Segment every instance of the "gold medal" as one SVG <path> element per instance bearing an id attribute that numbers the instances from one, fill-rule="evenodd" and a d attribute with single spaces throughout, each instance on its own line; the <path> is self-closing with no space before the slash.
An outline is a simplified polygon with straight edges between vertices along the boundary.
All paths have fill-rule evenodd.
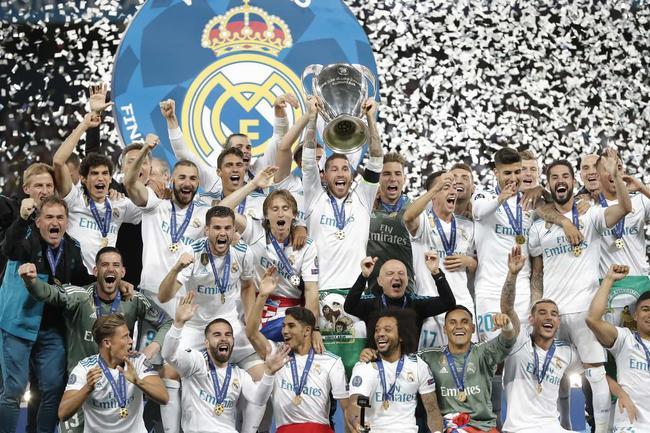
<path id="1" fill-rule="evenodd" d="M 526 243 L 526 239 L 524 235 L 522 234 L 518 234 L 520 235 L 516 235 L 515 239 L 516 243 L 520 245 L 524 245 Z"/>
<path id="2" fill-rule="evenodd" d="M 344 240 L 346 236 L 344 231 L 340 230 L 338 230 L 335 234 L 336 238 L 339 240 Z"/>
<path id="3" fill-rule="evenodd" d="M 580 256 L 582 252 L 582 248 L 579 246 L 574 246 L 573 249 L 573 253 L 575 257 L 579 257 Z"/>
<path id="4" fill-rule="evenodd" d="M 624 249 L 625 244 L 622 238 L 617 238 L 615 241 L 616 248 L 620 250 Z"/>
<path id="5" fill-rule="evenodd" d="M 538 383 L 536 387 L 536 388 L 538 395 L 542 393 L 542 387 L 541 383 Z"/>
<path id="6" fill-rule="evenodd" d="M 382 406 L 384 410 L 388 410 L 390 406 L 389 402 L 388 400 L 384 400 L 382 404 Z"/>
<path id="7" fill-rule="evenodd" d="M 224 405 L 220 403 L 215 405 L 214 410 L 215 415 L 218 416 L 222 415 L 224 411 Z"/>
<path id="8" fill-rule="evenodd" d="M 171 243 L 168 248 L 170 252 L 175 253 L 179 250 L 179 244 L 177 243 Z"/>
<path id="9" fill-rule="evenodd" d="M 224 304 L 226 299 L 225 296 L 225 294 L 223 293 L 221 293 L 221 303 Z"/>
<path id="10" fill-rule="evenodd" d="M 107 237 L 103 237 L 101 240 L 100 247 L 103 248 L 107 247 L 108 245 L 108 239 Z"/>
<path id="11" fill-rule="evenodd" d="M 297 395 L 292 399 L 292 403 L 296 406 L 298 406 L 302 403 L 302 399 L 301 396 Z"/>
<path id="12" fill-rule="evenodd" d="M 119 415 L 120 419 L 124 419 L 128 417 L 128 409 L 125 407 L 123 407 L 119 409 Z"/>
<path id="13" fill-rule="evenodd" d="M 457 400 L 461 402 L 465 402 L 467 399 L 467 395 L 465 391 L 459 391 L 457 395 Z"/>

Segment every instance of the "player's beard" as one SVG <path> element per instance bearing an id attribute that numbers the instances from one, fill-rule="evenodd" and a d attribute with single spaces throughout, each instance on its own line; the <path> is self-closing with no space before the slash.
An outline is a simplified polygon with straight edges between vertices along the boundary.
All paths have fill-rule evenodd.
<path id="1" fill-rule="evenodd" d="M 218 347 L 210 347 L 210 353 L 215 360 L 221 363 L 226 363 L 229 359 L 231 355 L 232 351 L 232 346 L 230 346 L 228 352 L 225 354 L 221 353 L 218 349 Z"/>
<path id="2" fill-rule="evenodd" d="M 391 355 L 396 351 L 399 350 L 399 342 L 397 341 L 389 341 L 389 343 L 385 350 L 382 351 L 378 349 L 379 354 L 383 357 L 387 357 Z"/>
<path id="3" fill-rule="evenodd" d="M 175 198 L 178 203 L 183 205 L 187 205 L 193 201 L 197 192 L 196 188 L 192 193 L 190 199 L 186 202 L 184 202 L 180 195 L 179 191 L 175 184 L 173 184 L 173 193 Z"/>
<path id="4" fill-rule="evenodd" d="M 551 195 L 553 199 L 554 202 L 560 205 L 563 205 L 567 203 L 573 196 L 573 188 L 568 185 L 569 184 L 563 184 L 567 186 L 567 190 L 566 197 L 562 199 L 560 199 L 557 195 L 556 190 L 557 186 L 552 190 L 551 191 Z"/>

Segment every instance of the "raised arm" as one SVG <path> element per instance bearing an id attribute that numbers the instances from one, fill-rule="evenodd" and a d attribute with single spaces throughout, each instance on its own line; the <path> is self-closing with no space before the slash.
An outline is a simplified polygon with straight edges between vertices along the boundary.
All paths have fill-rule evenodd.
<path id="1" fill-rule="evenodd" d="M 361 273 L 346 296 L 344 304 L 344 311 L 361 319 L 362 320 L 366 320 L 369 314 L 374 308 L 374 302 L 365 302 L 361 300 L 361 298 L 366 287 L 367 280 L 372 273 L 376 262 L 378 258 L 368 256 L 361 260 Z"/>
<path id="2" fill-rule="evenodd" d="M 135 205 L 142 207 L 146 206 L 148 199 L 148 191 L 146 187 L 139 179 L 139 175 L 142 165 L 150 152 L 161 142 L 157 135 L 153 134 L 147 134 L 145 144 L 138 153 L 136 159 L 130 169 L 125 172 L 124 180 L 123 182 L 129 197 Z"/>
<path id="3" fill-rule="evenodd" d="M 275 176 L 275 182 L 278 183 L 285 179 L 290 174 L 293 158 L 292 147 L 293 143 L 299 139 L 302 132 L 309 122 L 309 110 L 292 125 L 282 139 L 278 146 L 275 163 L 278 168 L 278 171 Z M 316 102 L 310 101 L 310 105 Z"/>
<path id="4" fill-rule="evenodd" d="M 599 288 L 591 302 L 586 320 L 587 325 L 592 331 L 598 340 L 604 347 L 609 348 L 615 343 L 618 333 L 616 327 L 602 319 L 605 313 L 607 308 L 609 294 L 614 282 L 623 278 L 629 273 L 629 267 L 625 265 L 612 264 L 609 269 Z"/>
<path id="5" fill-rule="evenodd" d="M 160 284 L 158 295 L 159 301 L 163 303 L 167 302 L 174 298 L 174 297 L 182 285 L 178 280 L 178 276 L 181 271 L 191 265 L 194 261 L 193 256 L 185 252 L 181 256 L 173 267 L 169 271 Z"/>
<path id="6" fill-rule="evenodd" d="M 20 210 L 20 217 L 15 220 L 6 230 L 4 242 L 2 242 L 2 254 L 12 260 L 18 260 L 23 261 L 27 260 L 31 252 L 30 241 L 28 234 L 31 226 L 31 215 L 36 211 L 36 204 L 32 198 L 27 197 L 22 200 Z"/>
<path id="7" fill-rule="evenodd" d="M 198 309 L 198 305 L 194 303 L 195 296 L 194 292 L 190 292 L 181 299 L 176 309 L 174 321 L 172 326 L 165 336 L 161 354 L 164 360 L 174 367 L 182 377 L 187 377 L 200 367 L 200 363 L 204 362 L 201 354 L 198 364 L 191 351 L 185 351 L 180 346 L 180 342 L 183 328 L 186 322 L 191 319 Z"/>
<path id="8" fill-rule="evenodd" d="M 616 190 L 617 203 L 618 204 L 606 207 L 604 214 L 606 224 L 608 228 L 612 227 L 627 214 L 631 212 L 632 208 L 631 200 L 625 183 L 622 176 L 619 171 L 618 166 L 618 157 L 614 149 L 608 148 L 606 157 L 603 158 L 603 163 L 605 168 L 609 175 L 613 178 Z"/>
<path id="9" fill-rule="evenodd" d="M 411 235 L 415 236 L 419 228 L 419 216 L 427 207 L 435 195 L 439 193 L 444 188 L 454 183 L 453 176 L 446 172 L 439 181 L 435 183 L 433 187 L 419 197 L 407 207 L 403 215 L 403 219 L 408 230 Z"/>
<path id="10" fill-rule="evenodd" d="M 38 278 L 36 267 L 33 263 L 23 263 L 18 270 L 19 276 L 22 278 L 26 288 L 32 297 L 39 301 L 53 305 L 62 307 L 67 309 L 72 308 L 73 305 L 71 297 L 62 289 L 56 286 L 52 286 Z"/>
<path id="11" fill-rule="evenodd" d="M 515 303 L 516 289 L 516 284 L 517 276 L 525 264 L 527 258 L 522 255 L 520 246 L 516 244 L 508 255 L 508 273 L 502 289 L 500 303 L 501 313 L 507 315 L 510 320 L 513 329 L 505 329 L 511 327 L 506 327 L 502 328 L 502 332 L 507 340 L 514 340 L 518 335 L 520 327 L 520 321 L 514 307 Z"/>
<path id="12" fill-rule="evenodd" d="M 444 273 L 439 268 L 439 258 L 436 251 L 425 251 L 425 263 L 434 280 L 438 292 L 438 296 L 416 297 L 414 303 L 415 307 L 422 317 L 431 317 L 445 312 L 456 305 L 455 297 Z"/>
<path id="13" fill-rule="evenodd" d="M 496 198 L 490 198 L 490 199 L 483 197 L 479 193 L 472 204 L 472 212 L 474 219 L 479 220 L 493 213 L 509 198 L 517 194 L 516 184 L 512 184 L 506 185 Z"/>
<path id="14" fill-rule="evenodd" d="M 534 303 L 542 299 L 543 295 L 543 259 L 541 255 L 539 256 L 531 257 L 531 303 Z"/>
<path id="15" fill-rule="evenodd" d="M 365 112 L 367 120 L 369 133 L 368 146 L 370 157 L 383 157 L 383 150 L 376 122 L 377 108 L 378 105 L 376 101 L 372 99 L 368 99 L 363 103 L 362 110 Z"/>
<path id="16" fill-rule="evenodd" d="M 70 173 L 68 168 L 66 162 L 75 149 L 79 141 L 85 132 L 90 128 L 98 127 L 101 122 L 99 114 L 87 113 L 84 118 L 60 146 L 55 153 L 53 157 L 53 165 L 55 176 L 55 184 L 57 191 L 61 197 L 67 196 L 73 186 Z"/>
<path id="17" fill-rule="evenodd" d="M 277 286 L 278 282 L 278 278 L 275 267 L 269 267 L 265 272 L 259 286 L 259 292 L 254 304 L 246 318 L 246 335 L 259 356 L 265 360 L 267 356 L 272 350 L 270 341 L 259 331 L 263 309 L 267 299 Z"/>
<path id="18" fill-rule="evenodd" d="M 646 197 L 650 199 L 650 187 L 644 184 L 638 179 L 633 176 L 625 174 L 626 175 L 622 175 L 622 179 L 626 184 L 629 192 L 638 192 L 642 194 Z"/>

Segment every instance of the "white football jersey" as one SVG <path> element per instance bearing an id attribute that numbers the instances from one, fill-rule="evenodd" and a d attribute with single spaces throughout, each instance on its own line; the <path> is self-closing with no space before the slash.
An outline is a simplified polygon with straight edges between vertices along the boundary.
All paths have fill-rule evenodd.
<path id="1" fill-rule="evenodd" d="M 506 359 L 503 376 L 503 380 L 507 398 L 507 415 L 503 428 L 504 432 L 517 432 L 521 430 L 532 429 L 531 431 L 539 431 L 539 425 L 550 431 L 554 428 L 560 428 L 559 417 L 557 406 L 560 382 L 566 371 L 582 372 L 582 366 L 576 349 L 564 342 L 555 340 L 556 349 L 542 384 L 542 391 L 538 394 L 537 387 L 537 379 L 534 373 L 535 361 L 531 336 L 528 330 L 523 327 L 511 352 Z M 548 352 L 536 347 L 539 362 L 538 367 L 541 371 Z"/>
<path id="2" fill-rule="evenodd" d="M 198 307 L 196 312 L 186 325 L 193 328 L 203 330 L 208 323 L 218 316 L 231 321 L 237 321 L 242 313 L 241 298 L 241 280 L 253 280 L 254 274 L 252 256 L 248 250 L 248 246 L 242 242 L 230 247 L 230 266 L 228 270 L 228 279 L 224 303 L 218 289 L 212 267 L 206 249 L 207 237 L 196 242 L 191 246 L 184 247 L 186 253 L 194 255 L 194 262 L 178 274 L 177 279 L 184 287 L 186 292 L 195 291 L 195 302 Z M 224 277 L 225 255 L 212 257 L 220 280 Z"/>
<path id="3" fill-rule="evenodd" d="M 126 396 L 128 415 L 126 419 L 121 419 L 119 415 L 120 408 L 111 386 L 106 376 L 102 375 L 92 391 L 83 404 L 84 420 L 84 433 L 147 433 L 143 418 L 143 391 L 126 379 Z M 98 355 L 93 355 L 79 361 L 70 374 L 65 391 L 82 389 L 87 382 L 88 371 L 98 366 Z M 149 376 L 157 376 L 158 374 L 142 353 L 130 358 L 140 379 Z M 117 384 L 120 370 L 109 368 L 110 373 Z"/>
<path id="4" fill-rule="evenodd" d="M 295 395 L 293 388 L 293 381 L 290 362 L 275 374 L 274 390 L 272 396 L 273 412 L 277 428 L 286 424 L 309 423 L 329 424 L 330 392 L 336 400 L 347 399 L 348 395 L 344 368 L 341 359 L 332 353 L 326 351 L 321 354 L 316 353 L 304 387 L 301 394 L 302 402 L 297 407 L 293 402 Z M 296 355 L 296 360 L 298 379 L 302 376 L 308 355 Z M 272 343 L 273 352 L 278 349 L 277 344 Z"/>
<path id="5" fill-rule="evenodd" d="M 634 424 L 630 424 L 627 413 L 615 410 L 614 431 L 627 432 L 650 432 L 650 370 L 644 349 L 638 342 L 630 329 L 617 327 L 618 336 L 613 346 L 608 349 L 615 358 L 617 367 L 617 381 L 630 397 L 636 409 L 636 420 Z M 650 349 L 650 340 L 642 340 L 646 346 Z"/>
<path id="6" fill-rule="evenodd" d="M 543 282 L 544 288 L 543 297 L 554 300 L 559 307 L 561 314 L 577 313 L 587 311 L 592 298 L 599 286 L 598 277 L 598 269 L 601 251 L 601 234 L 605 228 L 604 208 L 591 207 L 584 215 L 579 216 L 579 223 L 584 239 L 580 246 L 582 253 L 578 256 L 574 255 L 573 248 L 560 226 L 546 223 L 542 220 L 537 220 L 530 229 L 529 248 L 532 257 L 541 256 L 543 261 Z M 572 213 L 568 212 L 563 215 L 572 221 Z"/>
<path id="7" fill-rule="evenodd" d="M 417 433 L 418 429 L 415 419 L 415 411 L 417 404 L 417 394 L 423 395 L 435 392 L 435 383 L 427 364 L 418 355 L 405 355 L 403 367 L 397 380 L 393 398 L 389 403 L 388 409 L 383 408 L 383 398 L 382 387 L 376 362 L 368 363 L 358 362 L 354 367 L 350 384 L 350 396 L 356 394 L 369 397 L 371 407 L 366 410 L 366 420 L 370 424 L 372 432 L 385 433 L 394 433 L 396 428 L 405 433 Z M 383 362 L 387 389 L 395 382 L 396 369 L 399 361 L 391 362 Z"/>
<path id="8" fill-rule="evenodd" d="M 73 187 L 64 199 L 68 207 L 68 222 L 67 233 L 79 242 L 84 264 L 91 275 L 95 266 L 95 256 L 102 246 L 102 235 L 88 203 L 89 199 L 84 193 L 82 188 Z M 115 246 L 119 229 L 122 223 L 139 224 L 142 217 L 141 211 L 128 197 L 112 202 L 107 198 L 104 203 L 95 203 L 99 216 L 104 219 L 106 215 L 106 201 L 110 204 L 112 210 L 110 226 L 107 234 L 108 246 Z"/>

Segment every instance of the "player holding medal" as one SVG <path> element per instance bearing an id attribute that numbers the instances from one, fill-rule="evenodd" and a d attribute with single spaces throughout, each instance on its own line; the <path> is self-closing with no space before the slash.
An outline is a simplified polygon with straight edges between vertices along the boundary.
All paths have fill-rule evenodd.
<path id="1" fill-rule="evenodd" d="M 255 382 L 247 372 L 229 362 L 235 344 L 232 326 L 226 319 L 217 318 L 206 325 L 204 346 L 202 350 L 183 350 L 180 343 L 183 326 L 190 320 L 197 311 L 198 305 L 194 304 L 195 294 L 191 292 L 181 300 L 177 309 L 174 324 L 166 336 L 163 353 L 163 357 L 178 371 L 182 378 L 182 400 L 183 414 L 181 423 L 184 433 L 198 433 L 209 431 L 224 433 L 236 433 L 237 401 L 242 398 L 255 405 L 264 405 L 268 399 L 273 388 L 273 375 L 288 362 L 289 347 L 287 346 L 267 357 L 264 367 L 264 375 L 260 382 Z"/>
<path id="2" fill-rule="evenodd" d="M 66 421 L 83 406 L 85 418 L 84 432 L 89 433 L 119 432 L 128 433 L 147 433 L 143 418 L 143 394 L 162 405 L 168 402 L 168 394 L 158 374 L 142 354 L 132 356 L 128 355 L 133 341 L 130 336 L 126 321 L 120 314 L 99 317 L 93 327 L 93 338 L 99 347 L 99 354 L 88 357 L 80 361 L 71 372 L 58 412 L 59 418 Z"/>

